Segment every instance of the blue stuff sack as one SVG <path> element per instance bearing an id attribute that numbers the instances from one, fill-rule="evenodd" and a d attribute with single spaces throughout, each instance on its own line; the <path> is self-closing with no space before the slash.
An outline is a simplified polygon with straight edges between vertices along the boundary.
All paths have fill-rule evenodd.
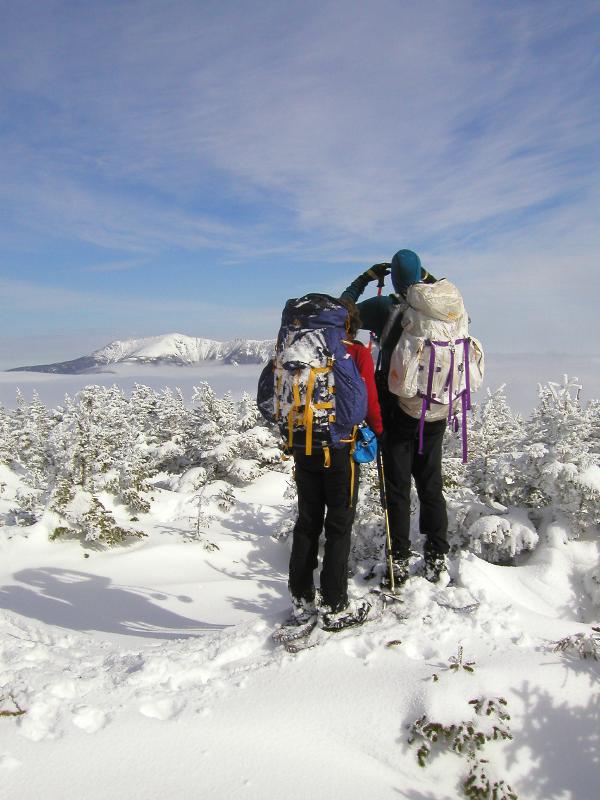
<path id="1" fill-rule="evenodd" d="M 361 463 L 367 463 L 373 461 L 376 457 L 378 444 L 376 435 L 367 425 L 363 425 L 358 428 L 357 435 L 353 457 L 356 462 Z"/>

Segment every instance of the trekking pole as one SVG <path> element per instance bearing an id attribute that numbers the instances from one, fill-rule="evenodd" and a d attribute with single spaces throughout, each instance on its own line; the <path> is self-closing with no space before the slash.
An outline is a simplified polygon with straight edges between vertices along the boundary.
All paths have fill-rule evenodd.
<path id="1" fill-rule="evenodd" d="M 378 443 L 377 454 L 377 466 L 379 478 L 380 490 L 380 499 L 384 515 L 386 534 L 386 558 L 390 583 L 391 592 L 395 593 L 395 583 L 393 569 L 393 564 L 391 538 L 385 486 L 385 478 L 383 462 L 380 447 Z"/>
<path id="2" fill-rule="evenodd" d="M 381 296 L 384 286 L 385 276 L 381 276 L 378 281 L 377 288 L 377 297 Z M 373 343 L 376 337 L 373 331 L 370 331 L 369 341 L 368 348 L 370 352 L 372 349 Z"/>

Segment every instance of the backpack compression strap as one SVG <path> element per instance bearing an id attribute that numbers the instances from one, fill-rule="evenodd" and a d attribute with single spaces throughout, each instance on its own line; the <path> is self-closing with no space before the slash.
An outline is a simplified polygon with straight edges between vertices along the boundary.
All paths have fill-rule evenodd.
<path id="1" fill-rule="evenodd" d="M 314 410 L 333 409 L 333 401 L 313 403 L 312 400 L 317 373 L 325 373 L 331 371 L 332 367 L 331 363 L 324 367 L 311 367 L 307 383 L 306 400 L 302 417 L 298 413 L 302 407 L 299 386 L 300 369 L 295 371 L 292 386 L 293 402 L 288 415 L 288 447 L 291 451 L 293 444 L 293 433 L 294 425 L 297 420 L 306 430 L 305 443 L 305 455 L 312 455 Z"/>
<path id="2" fill-rule="evenodd" d="M 465 388 L 461 393 L 461 423 L 462 457 L 463 464 L 468 462 L 467 423 L 466 412 L 471 409 L 469 354 L 470 338 L 466 337 L 453 342 L 445 341 L 426 341 L 425 344 L 430 347 L 429 369 L 426 395 L 422 395 L 422 406 L 418 430 L 419 442 L 418 453 L 423 454 L 424 438 L 424 429 L 426 413 L 431 408 L 431 402 L 438 402 L 432 397 L 433 375 L 435 368 L 435 347 L 450 347 L 450 367 L 448 379 L 449 403 L 448 424 L 452 425 L 453 409 L 453 378 L 455 358 L 454 344 L 463 344 L 463 361 L 465 372 Z"/>

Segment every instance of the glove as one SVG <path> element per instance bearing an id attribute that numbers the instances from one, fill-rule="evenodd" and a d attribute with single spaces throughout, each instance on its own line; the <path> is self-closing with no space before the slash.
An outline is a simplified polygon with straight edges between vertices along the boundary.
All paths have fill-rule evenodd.
<path id="1" fill-rule="evenodd" d="M 384 262 L 375 264 L 368 270 L 362 275 L 369 281 L 377 279 L 382 281 L 391 271 L 391 264 L 388 262 Z"/>
<path id="2" fill-rule="evenodd" d="M 353 281 L 352 286 L 355 287 L 359 294 L 363 292 L 367 285 L 374 280 L 378 280 L 381 286 L 386 275 L 389 274 L 391 265 L 385 262 L 384 263 L 376 264 L 366 271 Z"/>

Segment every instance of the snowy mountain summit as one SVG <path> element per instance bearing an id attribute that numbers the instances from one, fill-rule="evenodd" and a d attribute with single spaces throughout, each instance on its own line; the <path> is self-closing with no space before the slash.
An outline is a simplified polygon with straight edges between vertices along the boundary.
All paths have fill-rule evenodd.
<path id="1" fill-rule="evenodd" d="M 228 364 L 240 364 L 263 363 L 269 358 L 274 348 L 275 340 L 253 340 L 238 338 L 225 342 L 189 336 L 177 333 L 172 333 L 160 336 L 123 340 L 116 340 L 89 355 L 68 361 L 43 365 L 17 367 L 10 371 L 29 371 L 62 374 L 77 374 L 101 371 L 109 365 L 121 363 L 133 363 L 161 365 L 165 364 L 186 366 L 206 361 L 218 361 Z"/>

